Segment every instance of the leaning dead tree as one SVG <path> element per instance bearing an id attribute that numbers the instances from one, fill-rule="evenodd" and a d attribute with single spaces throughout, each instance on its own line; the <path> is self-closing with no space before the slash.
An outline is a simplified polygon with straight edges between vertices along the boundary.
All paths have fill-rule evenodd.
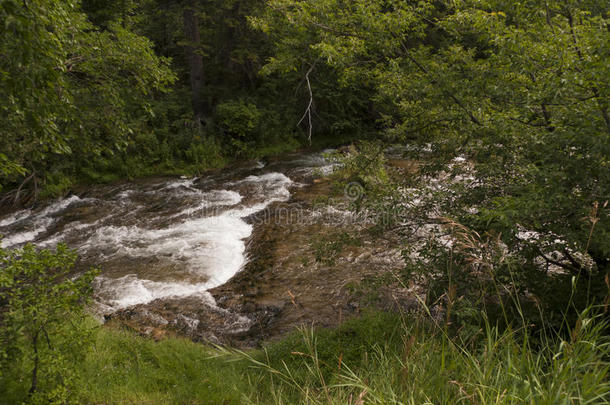
<path id="1" fill-rule="evenodd" d="M 307 107 L 303 115 L 297 124 L 297 128 L 307 117 L 308 121 L 308 141 L 311 146 L 312 139 L 312 132 L 313 128 L 312 121 L 312 114 L 314 99 L 309 76 L 313 70 L 317 62 L 314 62 L 310 67 L 306 73 L 304 77 L 306 82 L 309 94 L 309 102 Z"/>
<path id="2" fill-rule="evenodd" d="M 39 188 L 38 183 L 39 179 L 35 170 L 31 170 L 33 171 L 21 182 L 17 188 L 0 195 L 0 207 L 5 206 L 9 206 L 16 207 L 20 205 L 24 206 L 27 204 L 35 205 L 37 201 Z M 32 183 L 32 187 L 26 187 L 30 183 Z"/>

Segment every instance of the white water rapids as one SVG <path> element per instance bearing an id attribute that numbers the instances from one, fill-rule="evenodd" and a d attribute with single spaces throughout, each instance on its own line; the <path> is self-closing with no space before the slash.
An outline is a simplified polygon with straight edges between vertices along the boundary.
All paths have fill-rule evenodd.
<path id="1" fill-rule="evenodd" d="M 28 242 L 50 249 L 62 241 L 77 251 L 82 260 L 79 264 L 83 269 L 92 266 L 99 267 L 102 273 L 95 281 L 95 298 L 106 313 L 133 305 L 147 303 L 159 298 L 192 296 L 198 294 L 206 298 L 206 291 L 223 284 L 241 270 L 247 261 L 246 242 L 254 228 L 247 218 L 265 209 L 274 202 L 287 201 L 290 197 L 290 188 L 299 185 L 288 176 L 302 179 L 304 175 L 318 169 L 327 172 L 331 166 L 319 155 L 312 155 L 265 167 L 260 163 L 250 167 L 222 171 L 197 179 L 148 179 L 140 182 L 93 188 L 78 196 L 73 195 L 44 207 L 18 211 L 0 218 L 0 245 L 4 248 L 16 248 Z"/>

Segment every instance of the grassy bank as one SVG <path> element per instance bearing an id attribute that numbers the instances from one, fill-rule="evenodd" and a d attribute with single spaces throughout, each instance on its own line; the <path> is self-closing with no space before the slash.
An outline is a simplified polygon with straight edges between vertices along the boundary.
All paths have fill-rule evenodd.
<path id="1" fill-rule="evenodd" d="M 602 330 L 604 325 L 592 317 L 584 316 L 566 341 L 546 334 L 536 347 L 531 346 L 532 337 L 522 331 L 506 331 L 501 333 L 489 326 L 479 329 L 468 336 L 448 335 L 443 328 L 432 327 L 427 323 L 383 313 L 372 313 L 348 322 L 336 330 L 303 330 L 257 351 L 240 352 L 198 344 L 177 337 L 157 342 L 122 331 L 96 326 L 91 346 L 82 359 L 71 366 L 76 376 L 71 398 L 78 403 L 113 404 L 230 404 L 249 403 L 272 404 L 307 403 L 318 404 L 421 404 L 478 403 L 482 404 L 533 403 L 541 404 L 604 403 L 610 399 L 610 384 L 608 380 L 610 345 Z M 3 391 L 8 379 L 14 388 L 10 396 L 0 395 L 3 403 L 17 403 L 27 398 L 28 379 L 18 377 L 28 373 L 27 363 L 3 376 Z"/>

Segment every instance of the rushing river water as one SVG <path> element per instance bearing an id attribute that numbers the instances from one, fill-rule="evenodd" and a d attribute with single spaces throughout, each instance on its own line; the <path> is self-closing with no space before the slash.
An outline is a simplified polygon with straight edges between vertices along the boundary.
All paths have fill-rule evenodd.
<path id="1" fill-rule="evenodd" d="M 94 187 L 78 195 L 72 195 L 43 207 L 19 211 L 0 217 L 1 246 L 7 248 L 18 247 L 29 241 L 41 247 L 52 248 L 60 241 L 77 250 L 80 257 L 79 268 L 97 267 L 102 271 L 95 283 L 95 297 L 101 311 L 107 313 L 160 298 L 200 295 L 206 299 L 206 291 L 225 283 L 243 268 L 248 259 L 247 242 L 255 225 L 248 218 L 268 208 L 272 203 L 289 199 L 293 188 L 311 181 L 312 172 L 329 172 L 333 165 L 320 154 L 304 155 L 294 155 L 267 165 L 257 162 L 250 165 L 218 171 L 200 178 L 154 178 L 108 186 Z"/>

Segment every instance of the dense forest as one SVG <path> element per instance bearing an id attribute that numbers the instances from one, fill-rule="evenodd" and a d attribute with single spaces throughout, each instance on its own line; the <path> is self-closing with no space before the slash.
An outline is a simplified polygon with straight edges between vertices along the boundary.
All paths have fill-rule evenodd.
<path id="1" fill-rule="evenodd" d="M 295 228 L 308 238 L 285 248 L 287 253 L 308 246 L 311 257 L 298 257 L 299 269 L 325 269 L 310 279 L 339 277 L 341 265 L 358 276 L 341 258 L 372 245 L 398 252 L 400 269 L 387 271 L 388 264 L 367 265 L 366 275 L 351 289 L 348 307 L 359 309 L 329 329 L 305 327 L 244 349 L 230 341 L 199 339 L 174 331 L 158 341 L 114 321 L 102 326 L 90 311 L 104 263 L 89 271 L 79 268 L 78 246 L 49 246 L 34 238 L 43 232 L 27 228 L 10 244 L 0 244 L 0 403 L 399 403 L 606 403 L 610 401 L 608 313 L 610 281 L 610 3 L 599 0 L 265 0 L 0 0 L 0 233 L 26 214 L 52 212 L 44 206 L 98 187 L 153 178 L 203 179 L 249 162 L 267 163 L 329 148 L 322 156 L 334 169 L 303 182 L 302 200 L 325 200 L 325 211 L 343 197 L 351 217 L 370 219 L 332 232 Z M 411 294 L 410 305 L 387 304 L 379 292 L 391 289 Z M 239 256 L 256 263 L 274 255 L 262 252 L 266 240 L 256 252 Z M 286 307 L 304 307 L 289 289 Z M 255 198 L 237 188 L 221 195 L 239 192 L 237 201 Z M 175 249 L 187 249 L 192 240 L 184 237 Z M 274 195 L 268 204 L 290 201 Z M 222 180 L 231 188 L 244 180 Z M 291 181 L 276 174 L 273 181 Z"/>

